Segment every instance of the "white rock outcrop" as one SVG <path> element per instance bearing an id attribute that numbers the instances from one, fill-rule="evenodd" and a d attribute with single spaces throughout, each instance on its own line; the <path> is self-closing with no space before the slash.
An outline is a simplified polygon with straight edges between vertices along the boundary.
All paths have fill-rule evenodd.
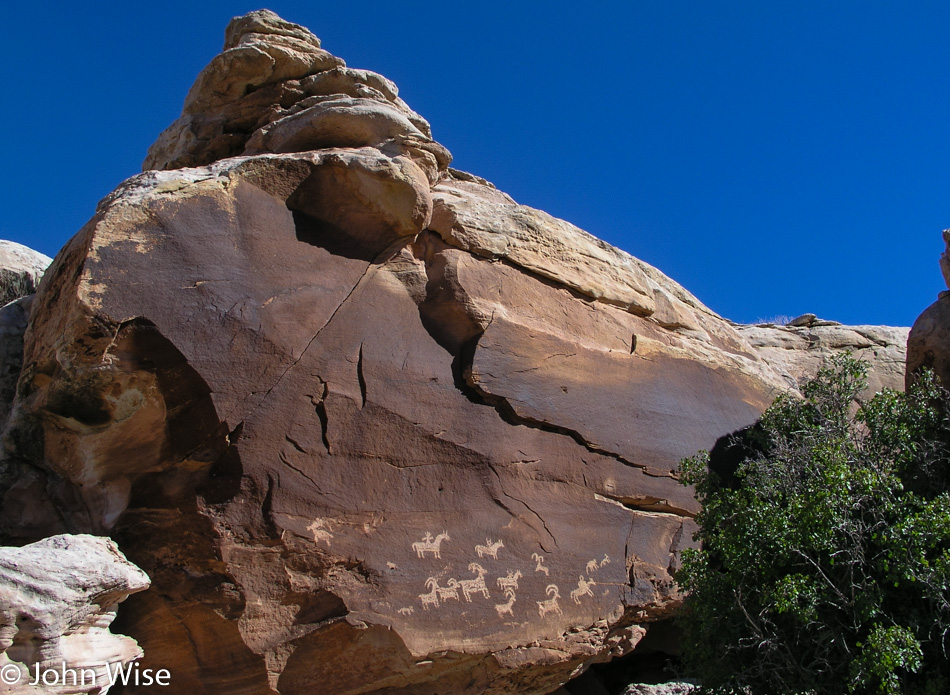
<path id="1" fill-rule="evenodd" d="M 115 617 L 117 605 L 129 595 L 148 588 L 150 581 L 145 573 L 126 559 L 112 540 L 88 535 L 58 535 L 21 547 L 0 547 L 0 694 L 42 693 L 107 693 L 111 669 L 141 657 L 142 651 L 134 639 L 113 633 L 108 629 Z M 45 685 L 32 685 L 38 675 L 47 675 Z"/>

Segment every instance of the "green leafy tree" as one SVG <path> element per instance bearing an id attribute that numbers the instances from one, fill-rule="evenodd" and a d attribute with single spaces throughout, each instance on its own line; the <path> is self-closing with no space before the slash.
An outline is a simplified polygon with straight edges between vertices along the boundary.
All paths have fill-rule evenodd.
<path id="1" fill-rule="evenodd" d="M 698 515 L 700 550 L 687 550 L 677 580 L 687 593 L 682 620 L 685 628 L 684 659 L 708 693 L 777 694 L 936 694 L 950 692 L 950 445 L 946 392 L 927 373 L 906 393 L 885 390 L 859 409 L 853 403 L 865 385 L 866 365 L 846 355 L 802 387 L 803 398 L 790 395 L 779 397 L 755 426 L 731 447 L 744 455 L 735 470 L 721 470 L 706 452 L 681 463 L 683 483 L 695 485 L 702 512 Z"/>

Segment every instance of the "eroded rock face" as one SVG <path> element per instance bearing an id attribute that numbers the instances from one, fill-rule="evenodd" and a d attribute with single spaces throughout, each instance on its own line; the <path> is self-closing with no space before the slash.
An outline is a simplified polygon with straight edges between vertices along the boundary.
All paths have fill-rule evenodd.
<path id="1" fill-rule="evenodd" d="M 401 155 L 413 160 L 434 183 L 452 158 L 446 149 L 431 139 L 431 126 L 400 99 L 395 84 L 374 72 L 347 68 L 344 61 L 323 50 L 319 39 L 305 28 L 285 21 L 266 9 L 233 19 L 226 31 L 224 50 L 201 73 L 186 98 L 182 116 L 160 135 L 146 157 L 144 169 L 171 169 L 209 164 L 219 159 L 244 154 L 299 152 L 328 147 L 375 147 L 395 157 Z"/>
<path id="2" fill-rule="evenodd" d="M 16 403 L 9 418 L 0 531 L 21 542 L 69 528 L 112 535 L 154 583 L 123 606 L 120 625 L 146 647 L 145 665 L 174 672 L 169 693 L 327 693 L 548 693 L 587 665 L 631 651 L 653 621 L 668 617 L 681 600 L 672 580 L 681 549 L 691 544 L 696 501 L 673 475 L 678 461 L 752 421 L 788 384 L 743 335 L 660 272 L 563 221 L 518 204 L 479 178 L 448 169 L 448 154 L 378 74 L 346 69 L 306 30 L 262 11 L 231 22 L 224 51 L 199 77 L 182 114 L 150 151 L 147 172 L 124 183 L 60 253 L 35 300 Z"/>
<path id="3" fill-rule="evenodd" d="M 915 322 L 908 338 L 907 365 L 906 378 L 909 385 L 919 371 L 924 368 L 932 369 L 945 387 L 950 387 L 950 291 L 940 292 L 938 299 L 923 312 Z M 950 234 L 950 230 L 944 230 L 943 235 L 945 250 L 940 257 L 940 269 L 949 288 L 950 286 Z"/>
<path id="4" fill-rule="evenodd" d="M 115 616 L 117 605 L 130 595 L 148 588 L 149 580 L 145 573 L 126 560 L 112 540 L 85 535 L 59 535 L 19 548 L 0 547 L 0 665 L 3 675 L 0 692 L 13 694 L 56 693 L 107 693 L 115 668 L 142 656 L 142 651 L 132 638 L 110 632 L 109 627 Z M 40 685 L 32 686 L 40 674 Z"/>

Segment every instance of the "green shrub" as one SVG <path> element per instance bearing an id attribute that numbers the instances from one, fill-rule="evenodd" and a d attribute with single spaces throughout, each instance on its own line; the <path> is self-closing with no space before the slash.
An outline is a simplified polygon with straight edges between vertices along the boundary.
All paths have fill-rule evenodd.
<path id="1" fill-rule="evenodd" d="M 803 397 L 780 396 L 738 445 L 745 457 L 735 470 L 709 470 L 706 452 L 681 463 L 683 483 L 695 485 L 703 510 L 697 518 L 701 550 L 687 550 L 677 580 L 687 593 L 683 614 L 685 630 L 684 660 L 708 693 L 781 694 L 950 693 L 950 456 L 950 429 L 946 393 L 927 373 L 905 394 L 886 390 L 858 410 L 853 401 L 865 385 L 866 365 L 844 356 L 803 386 Z"/>

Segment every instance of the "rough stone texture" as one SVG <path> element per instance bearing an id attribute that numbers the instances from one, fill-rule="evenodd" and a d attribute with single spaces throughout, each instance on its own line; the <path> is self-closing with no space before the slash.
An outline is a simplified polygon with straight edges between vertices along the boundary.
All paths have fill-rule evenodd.
<path id="1" fill-rule="evenodd" d="M 145 646 L 145 666 L 173 669 L 172 693 L 280 693 L 389 694 L 548 693 L 593 662 L 629 653 L 654 621 L 669 617 L 681 599 L 671 579 L 681 550 L 691 543 L 696 500 L 674 477 L 676 462 L 752 421 L 787 384 L 740 332 L 660 272 L 560 220 L 518 204 L 479 178 L 448 169 L 449 155 L 379 75 L 342 67 L 307 30 L 260 11 L 231 22 L 224 51 L 198 78 L 180 119 L 161 135 L 145 163 L 151 170 L 122 184 L 60 253 L 36 297 L 24 345 L 24 365 L 4 438 L 6 449 L 0 477 L 0 533 L 20 542 L 69 529 L 109 534 L 153 579 L 153 589 L 131 598 L 118 620 Z"/>
<path id="2" fill-rule="evenodd" d="M 146 157 L 144 169 L 170 169 L 208 164 L 222 158 L 244 154 L 299 152 L 326 147 L 377 147 L 393 156 L 404 155 L 415 161 L 434 184 L 452 158 L 446 149 L 431 139 L 431 126 L 400 99 L 395 84 L 374 72 L 347 68 L 344 61 L 322 49 L 319 39 L 305 28 L 285 21 L 270 11 L 262 10 L 232 20 L 226 31 L 224 49 L 201 73 L 187 96 L 181 117 L 160 135 Z"/>
<path id="3" fill-rule="evenodd" d="M 23 245 L 7 240 L 0 240 L 0 305 L 35 292 L 36 287 L 52 259 Z"/>
<path id="4" fill-rule="evenodd" d="M 694 692 L 698 687 L 693 684 L 682 682 L 671 682 L 660 684 L 633 684 L 629 686 L 624 690 L 623 695 L 687 695 Z"/>
<path id="5" fill-rule="evenodd" d="M 847 326 L 815 319 L 811 314 L 813 320 L 797 326 L 757 325 L 737 326 L 739 332 L 755 349 L 764 360 L 778 370 L 791 388 L 797 388 L 803 379 L 810 378 L 835 355 L 850 351 L 855 358 L 867 361 L 869 365 L 868 386 L 863 395 L 868 398 L 885 387 L 902 391 L 904 386 L 905 362 L 909 329 L 902 327 L 876 326 Z"/>
<path id="6" fill-rule="evenodd" d="M 108 665 L 125 664 L 142 656 L 142 651 L 132 638 L 110 632 L 109 627 L 115 616 L 117 605 L 131 594 L 148 588 L 149 580 L 145 573 L 126 560 L 112 540 L 85 535 L 58 535 L 20 548 L 0 547 L 0 667 L 4 675 L 0 688 L 1 693 L 104 693 L 108 691 Z M 37 673 L 50 669 L 60 672 L 65 669 L 90 669 L 96 676 L 77 683 L 67 674 L 64 684 L 33 687 L 29 685 Z M 15 675 L 14 666 L 20 670 L 19 681 L 11 683 Z"/>
<path id="7" fill-rule="evenodd" d="M 932 369 L 945 387 L 950 388 L 950 292 L 942 291 L 935 302 L 924 311 L 915 322 L 908 337 L 906 378 L 908 385 L 922 368 Z M 950 230 L 944 230 L 943 235 L 945 250 L 940 257 L 940 269 L 949 288 L 950 285 Z"/>

